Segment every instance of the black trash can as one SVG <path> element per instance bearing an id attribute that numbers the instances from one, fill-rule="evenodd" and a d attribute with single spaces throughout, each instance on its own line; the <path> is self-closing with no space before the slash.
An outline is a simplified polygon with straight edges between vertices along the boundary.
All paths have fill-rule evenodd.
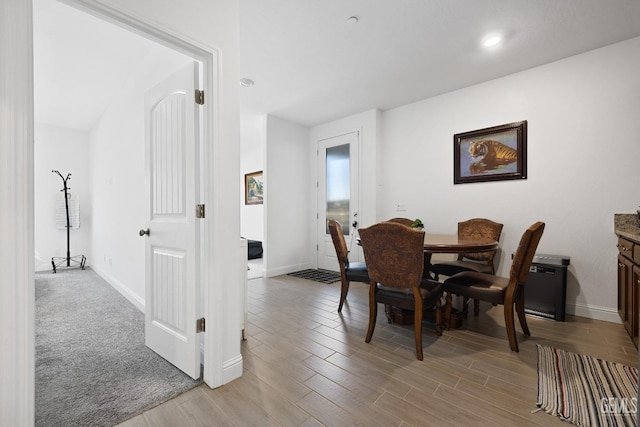
<path id="1" fill-rule="evenodd" d="M 525 313 L 561 321 L 565 321 L 566 290 L 567 282 L 567 269 L 570 262 L 570 257 L 561 255 L 537 254 L 534 257 L 525 286 Z"/>

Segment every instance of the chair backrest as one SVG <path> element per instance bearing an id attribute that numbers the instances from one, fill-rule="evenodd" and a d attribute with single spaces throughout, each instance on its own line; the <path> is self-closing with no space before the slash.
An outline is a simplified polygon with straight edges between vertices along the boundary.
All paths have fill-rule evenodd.
<path id="1" fill-rule="evenodd" d="M 411 288 L 419 286 L 422 276 L 424 265 L 423 255 L 424 251 L 424 231 L 410 228 L 394 222 L 381 222 L 366 228 L 359 229 L 359 233 L 369 276 L 372 282 L 395 288 Z"/>
<path id="2" fill-rule="evenodd" d="M 542 236 L 546 224 L 542 222 L 537 222 L 532 225 L 524 232 L 514 256 L 510 272 L 510 286 L 515 282 L 517 286 L 523 284 L 526 280 L 539 242 Z"/>
<path id="3" fill-rule="evenodd" d="M 348 250 L 344 236 L 342 227 L 338 221 L 331 219 L 328 221 L 328 225 L 340 267 L 348 266 L 349 263 L 348 258 Z"/>
<path id="4" fill-rule="evenodd" d="M 397 217 L 399 218 L 393 218 L 386 221 L 389 222 L 398 223 L 411 228 L 414 222 L 412 219 Z"/>
<path id="5" fill-rule="evenodd" d="M 458 223 L 458 234 L 459 238 L 470 240 L 490 240 L 499 241 L 503 226 L 504 225 L 484 218 L 476 218 Z M 458 257 L 458 259 L 466 258 L 478 261 L 484 261 L 493 267 L 493 260 L 497 251 L 493 251 L 474 253 L 466 253 Z"/>

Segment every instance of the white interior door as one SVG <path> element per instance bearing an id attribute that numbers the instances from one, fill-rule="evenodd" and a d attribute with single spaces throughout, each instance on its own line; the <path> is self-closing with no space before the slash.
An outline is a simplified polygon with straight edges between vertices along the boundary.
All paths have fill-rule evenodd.
<path id="1" fill-rule="evenodd" d="M 363 259 L 362 253 L 355 241 L 355 237 L 359 223 L 359 131 L 318 141 L 318 227 L 317 232 L 318 268 L 338 271 L 339 268 L 334 247 L 327 225 L 328 219 L 334 219 L 341 223 L 349 251 L 349 261 L 357 261 Z"/>
<path id="2" fill-rule="evenodd" d="M 145 94 L 146 182 L 148 197 L 146 201 L 148 225 L 140 233 L 146 240 L 145 337 L 145 342 L 147 346 L 193 378 L 200 378 L 200 361 L 199 342 L 196 330 L 196 320 L 199 316 L 198 301 L 199 290 L 198 259 L 198 224 L 195 216 L 198 175 L 198 165 L 195 154 L 198 147 L 198 117 L 194 94 L 197 77 L 198 65 L 194 63 L 171 76 Z"/>

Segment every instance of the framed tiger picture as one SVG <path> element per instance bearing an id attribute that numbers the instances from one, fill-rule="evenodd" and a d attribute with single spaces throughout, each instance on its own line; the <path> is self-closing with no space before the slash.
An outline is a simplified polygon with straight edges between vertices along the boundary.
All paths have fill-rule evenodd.
<path id="1" fill-rule="evenodd" d="M 454 134 L 454 184 L 520 179 L 526 179 L 527 157 L 527 120 L 463 133 Z"/>

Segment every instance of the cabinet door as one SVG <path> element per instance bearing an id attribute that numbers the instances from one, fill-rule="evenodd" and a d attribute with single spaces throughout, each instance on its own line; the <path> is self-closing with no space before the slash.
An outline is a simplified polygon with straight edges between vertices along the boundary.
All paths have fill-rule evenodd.
<path id="1" fill-rule="evenodd" d="M 622 255 L 618 255 L 618 310 L 625 327 L 631 336 L 633 336 L 634 325 L 633 318 L 633 312 L 634 298 L 635 294 L 631 285 L 632 281 L 632 273 L 633 265 L 631 261 Z"/>
<path id="2" fill-rule="evenodd" d="M 640 316 L 639 312 L 640 308 L 640 266 L 634 265 L 632 269 L 631 286 L 630 285 L 633 295 L 633 309 L 632 307 L 633 318 L 631 319 L 633 323 L 633 333 L 630 334 L 637 348 L 640 329 Z"/>

